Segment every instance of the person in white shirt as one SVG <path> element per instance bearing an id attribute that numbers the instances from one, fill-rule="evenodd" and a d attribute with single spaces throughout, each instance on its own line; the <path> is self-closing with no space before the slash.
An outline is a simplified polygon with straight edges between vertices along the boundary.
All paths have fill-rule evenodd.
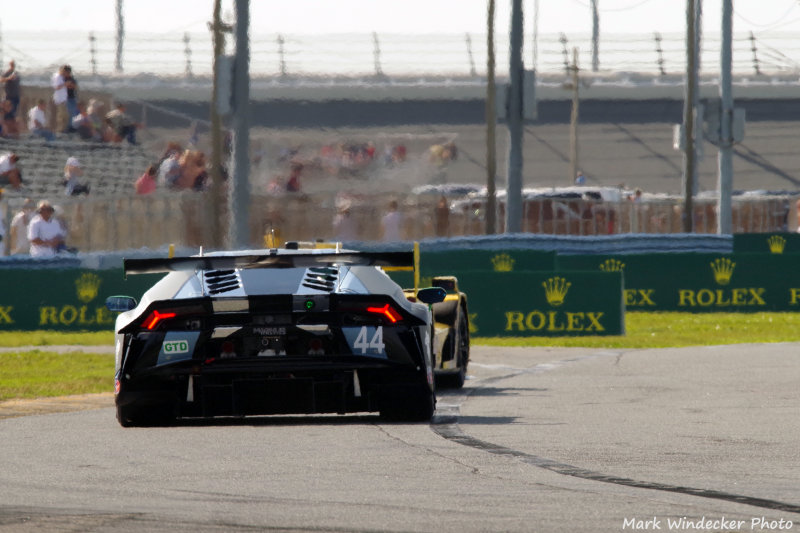
<path id="1" fill-rule="evenodd" d="M 403 217 L 398 211 L 398 202 L 393 200 L 389 205 L 389 212 L 381 219 L 382 233 L 382 241 L 398 241 L 402 240 L 401 232 L 401 228 L 403 221 Z"/>
<path id="2" fill-rule="evenodd" d="M 55 256 L 58 247 L 64 244 L 65 233 L 63 228 L 59 222 L 53 218 L 54 209 L 50 203 L 46 200 L 41 200 L 38 205 L 36 214 L 31 221 L 28 227 L 28 238 L 30 242 L 30 257 L 46 258 Z"/>
<path id="3" fill-rule="evenodd" d="M 20 189 L 22 182 L 21 174 L 17 166 L 17 164 L 20 158 L 16 153 L 10 153 L 0 156 L 0 186 L 9 185 L 14 189 Z"/>
<path id="4" fill-rule="evenodd" d="M 29 254 L 28 226 L 33 216 L 35 205 L 33 199 L 27 198 L 24 202 L 20 211 L 15 214 L 11 221 L 10 236 L 10 255 Z"/>
<path id="5" fill-rule="evenodd" d="M 56 131 L 63 131 L 69 119 L 66 103 L 67 105 L 68 90 L 66 80 L 68 75 L 67 70 L 68 65 L 63 65 L 51 76 L 51 86 L 53 89 L 53 95 L 52 99 L 56 106 L 57 112 L 56 120 L 57 122 Z"/>
<path id="6" fill-rule="evenodd" d="M 48 142 L 54 140 L 55 134 L 47 128 L 46 103 L 44 99 L 39 99 L 36 106 L 31 108 L 28 113 L 28 129 L 33 135 L 45 138 Z"/>

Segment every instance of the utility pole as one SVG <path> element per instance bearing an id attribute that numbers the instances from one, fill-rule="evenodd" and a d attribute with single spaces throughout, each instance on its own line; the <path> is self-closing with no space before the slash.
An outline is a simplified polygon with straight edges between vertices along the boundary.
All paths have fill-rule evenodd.
<path id="1" fill-rule="evenodd" d="M 576 177 L 579 166 L 579 151 L 578 134 L 579 112 L 580 101 L 579 92 L 579 82 L 578 47 L 573 48 L 573 62 L 571 68 L 572 77 L 571 88 L 573 92 L 572 97 L 572 104 L 570 124 L 570 149 L 569 184 L 573 183 Z"/>
<path id="2" fill-rule="evenodd" d="M 212 99 L 210 109 L 211 133 L 211 166 L 210 170 L 211 186 L 207 199 L 210 204 L 208 211 L 211 215 L 211 247 L 219 249 L 224 246 L 225 236 L 228 232 L 226 211 L 227 201 L 225 193 L 222 170 L 222 151 L 224 139 L 222 129 L 222 119 L 218 107 L 218 102 L 220 97 L 219 76 L 220 60 L 225 50 L 225 34 L 232 30 L 231 26 L 223 24 L 221 18 L 221 0 L 214 0 L 213 20 L 209 27 L 212 31 L 213 49 L 213 78 Z M 230 94 L 230 87 L 224 87 L 224 93 Z M 225 81 L 230 83 L 230 76 L 225 76 Z"/>
<path id="3" fill-rule="evenodd" d="M 522 0 L 512 0 L 511 32 L 510 43 L 510 63 L 509 72 L 510 84 L 507 101 L 507 122 L 509 133 L 509 147 L 506 210 L 506 223 L 505 232 L 510 233 L 522 232 L 522 176 L 523 162 L 522 151 L 523 129 L 523 81 L 524 67 L 522 58 L 523 36 L 523 19 Z"/>
<path id="4" fill-rule="evenodd" d="M 488 235 L 496 233 L 496 122 L 496 90 L 495 67 L 494 32 L 495 6 L 495 0 L 488 0 L 487 27 L 487 90 L 485 107 L 486 129 L 487 187 L 487 202 L 485 218 L 485 231 Z"/>
<path id="5" fill-rule="evenodd" d="M 249 0 L 236 0 L 236 48 L 234 65 L 233 102 L 232 124 L 233 128 L 233 170 L 230 182 L 229 206 L 232 223 L 229 233 L 230 248 L 241 249 L 250 245 L 249 226 L 249 209 L 250 195 L 249 170 Z"/>
<path id="6" fill-rule="evenodd" d="M 732 64 L 732 0 L 722 0 L 722 29 L 721 64 L 720 68 L 721 76 L 719 92 L 721 101 L 720 132 L 718 155 L 718 185 L 719 197 L 717 218 L 718 222 L 717 234 L 732 234 L 732 195 L 733 165 L 732 161 L 733 147 L 732 117 L 733 113 L 732 78 L 731 74 Z"/>
<path id="7" fill-rule="evenodd" d="M 686 45 L 686 71 L 685 94 L 683 118 L 685 146 L 684 155 L 684 177 L 683 181 L 684 195 L 684 205 L 682 217 L 682 228 L 685 233 L 693 233 L 693 197 L 696 165 L 695 156 L 695 142 L 694 109 L 697 75 L 696 61 L 697 57 L 695 49 L 697 45 L 695 34 L 696 11 L 695 0 L 687 0 L 686 17 L 687 22 Z"/>

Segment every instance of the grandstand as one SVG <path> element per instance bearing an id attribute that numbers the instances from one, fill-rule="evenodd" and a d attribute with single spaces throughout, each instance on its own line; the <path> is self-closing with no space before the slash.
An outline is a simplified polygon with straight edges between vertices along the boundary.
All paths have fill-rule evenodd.
<path id="1" fill-rule="evenodd" d="M 10 199 L 17 197 L 30 197 L 36 199 L 51 199 L 65 195 L 62 182 L 66 160 L 70 157 L 76 157 L 82 162 L 85 176 L 81 179 L 91 186 L 91 194 L 95 197 L 112 197 L 133 193 L 133 184 L 152 160 L 143 147 L 137 145 L 87 142 L 79 139 L 73 140 L 68 137 L 51 142 L 38 138 L 25 137 L 18 140 L 0 139 L 0 154 L 13 152 L 21 157 L 19 165 L 22 171 L 23 187 L 18 190 L 7 188 L 4 194 Z"/>

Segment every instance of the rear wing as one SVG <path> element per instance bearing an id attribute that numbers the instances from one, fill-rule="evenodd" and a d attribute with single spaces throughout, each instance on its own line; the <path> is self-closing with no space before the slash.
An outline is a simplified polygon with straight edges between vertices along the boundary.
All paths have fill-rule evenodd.
<path id="1" fill-rule="evenodd" d="M 415 265 L 415 252 L 360 252 L 356 251 L 315 253 L 300 251 L 289 253 L 279 253 L 271 250 L 269 253 L 249 255 L 223 255 L 164 258 L 124 259 L 123 266 L 125 275 L 134 274 L 164 273 L 178 271 L 220 270 L 262 268 L 286 268 L 347 265 L 354 266 L 375 266 L 389 268 L 413 269 Z"/>

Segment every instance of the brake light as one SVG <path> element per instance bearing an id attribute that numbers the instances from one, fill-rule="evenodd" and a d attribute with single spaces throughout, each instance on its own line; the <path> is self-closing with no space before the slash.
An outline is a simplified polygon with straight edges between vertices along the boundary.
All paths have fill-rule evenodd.
<path id="1" fill-rule="evenodd" d="M 148 330 L 152 330 L 163 320 L 174 318 L 174 317 L 178 315 L 174 312 L 170 312 L 162 313 L 157 310 L 153 310 L 151 314 L 145 320 L 142 325 Z"/>
<path id="2" fill-rule="evenodd" d="M 396 323 L 402 319 L 402 316 L 387 303 L 382 307 L 367 307 L 367 312 L 381 315 L 392 323 Z"/>

